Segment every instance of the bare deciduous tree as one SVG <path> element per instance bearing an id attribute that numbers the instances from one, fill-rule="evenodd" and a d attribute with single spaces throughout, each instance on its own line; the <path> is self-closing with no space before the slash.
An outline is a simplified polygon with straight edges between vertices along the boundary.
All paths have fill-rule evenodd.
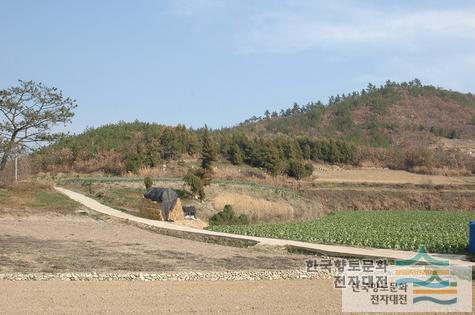
<path id="1" fill-rule="evenodd" d="M 59 138 L 63 134 L 58 132 L 53 132 L 53 127 L 59 124 L 65 124 L 70 123 L 74 115 L 73 110 L 77 106 L 75 100 L 63 97 L 62 92 L 56 88 L 50 88 L 41 83 L 20 80 L 18 86 L 13 87 L 0 91 L 0 171 L 4 169 L 9 158 L 16 152 L 20 152 L 29 149 L 36 149 Z"/>

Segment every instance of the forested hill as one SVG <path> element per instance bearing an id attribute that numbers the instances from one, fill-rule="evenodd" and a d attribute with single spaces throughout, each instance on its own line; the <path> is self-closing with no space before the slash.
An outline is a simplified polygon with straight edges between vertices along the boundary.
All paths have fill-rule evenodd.
<path id="1" fill-rule="evenodd" d="M 465 94 L 432 86 L 422 85 L 420 81 L 416 79 L 410 82 L 398 83 L 389 81 L 383 86 L 377 87 L 371 84 L 365 89 L 331 97 L 327 103 L 313 102 L 303 106 L 296 104 L 289 108 L 278 112 L 267 111 L 260 117 L 255 116 L 241 124 L 236 128 L 250 135 L 274 135 L 283 134 L 293 136 L 307 136 L 323 138 L 329 137 L 343 139 L 356 144 L 361 144 L 378 147 L 401 146 L 405 147 L 418 146 L 429 146 L 435 144 L 441 139 L 458 139 L 475 140 L 475 96 L 471 94 Z"/>
<path id="2" fill-rule="evenodd" d="M 255 117 L 235 127 L 215 130 L 211 134 L 218 158 L 236 164 L 243 163 L 263 169 L 272 175 L 292 174 L 291 166 L 298 168 L 309 167 L 309 161 L 378 166 L 432 173 L 447 169 L 462 174 L 475 173 L 475 159 L 471 151 L 475 152 L 475 96 L 429 86 L 423 86 L 417 79 L 408 83 L 387 82 L 384 86 L 378 87 L 371 85 L 360 91 L 335 96 L 325 105 L 320 102 L 300 106 L 296 104 L 287 110 L 272 113 L 268 111 L 260 118 Z M 118 174 L 137 171 L 142 168 L 152 168 L 171 160 L 179 160 L 185 157 L 199 157 L 203 129 L 193 130 L 182 125 L 171 127 L 135 121 L 131 123 L 122 122 L 87 130 L 79 135 L 69 136 L 36 154 L 42 170 L 90 172 L 97 171 Z"/>

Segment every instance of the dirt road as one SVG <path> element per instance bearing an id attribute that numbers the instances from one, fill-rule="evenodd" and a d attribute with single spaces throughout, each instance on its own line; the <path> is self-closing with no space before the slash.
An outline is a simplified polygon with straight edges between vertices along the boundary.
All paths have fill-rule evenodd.
<path id="1" fill-rule="evenodd" d="M 260 281 L 176 282 L 64 282 L 57 281 L 39 282 L 0 282 L 0 304 L 4 313 L 55 314 L 61 313 L 74 314 L 111 314 L 176 313 L 218 313 L 265 314 L 312 314 L 319 313 L 332 314 L 341 312 L 341 303 L 340 292 L 333 289 L 331 280 L 284 280 L 280 281 Z"/>

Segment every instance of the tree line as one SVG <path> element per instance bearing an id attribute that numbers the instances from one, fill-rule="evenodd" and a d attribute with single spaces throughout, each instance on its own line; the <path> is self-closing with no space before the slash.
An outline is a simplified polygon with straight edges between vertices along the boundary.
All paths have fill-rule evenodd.
<path id="1" fill-rule="evenodd" d="M 355 147 L 351 144 L 342 140 L 324 139 L 315 139 L 308 137 L 250 137 L 237 130 L 219 130 L 209 131 L 207 127 L 199 129 L 189 129 L 184 126 L 168 127 L 136 121 L 132 123 L 123 122 L 113 125 L 108 125 L 95 129 L 91 129 L 78 136 L 69 136 L 59 141 L 55 144 L 40 151 L 38 155 L 43 158 L 43 167 L 47 169 L 49 164 L 69 166 L 74 170 L 75 163 L 97 159 L 98 155 L 107 158 L 107 154 L 116 156 L 120 161 L 121 168 L 115 172 L 136 172 L 144 167 L 156 167 L 170 160 L 178 160 L 185 156 L 198 156 L 209 155 L 204 160 L 203 169 L 210 169 L 210 162 L 218 158 L 226 160 L 236 165 L 245 164 L 262 169 L 274 176 L 285 174 L 296 178 L 300 178 L 310 175 L 312 170 L 309 161 L 323 161 L 331 163 L 352 163 L 354 157 Z"/>

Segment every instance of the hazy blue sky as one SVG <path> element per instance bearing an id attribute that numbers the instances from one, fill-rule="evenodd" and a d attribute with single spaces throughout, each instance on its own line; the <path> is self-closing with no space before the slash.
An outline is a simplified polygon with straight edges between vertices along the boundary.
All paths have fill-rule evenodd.
<path id="1" fill-rule="evenodd" d="M 213 128 L 235 124 L 253 115 L 261 115 L 266 109 L 275 110 L 288 107 L 295 101 L 302 104 L 314 100 L 326 101 L 330 95 L 364 88 L 369 81 L 379 84 L 388 79 L 399 81 L 420 78 L 423 82 L 463 91 L 475 91 L 475 1 L 318 1 L 240 0 L 72 1 L 43 1 L 0 0 L 0 89 L 15 85 L 17 79 L 36 80 L 62 89 L 66 95 L 77 98 L 79 106 L 71 131 L 80 132 L 87 126 L 95 126 L 120 120 L 140 120 L 174 125 L 180 123 L 199 128 L 206 123 Z"/>

